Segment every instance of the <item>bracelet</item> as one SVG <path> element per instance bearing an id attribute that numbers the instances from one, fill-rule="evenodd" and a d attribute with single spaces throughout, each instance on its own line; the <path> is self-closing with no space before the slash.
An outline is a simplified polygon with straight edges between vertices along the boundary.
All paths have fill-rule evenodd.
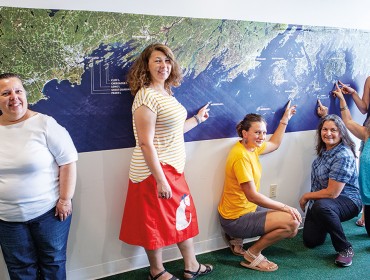
<path id="1" fill-rule="evenodd" d="M 196 115 L 192 116 L 196 119 L 198 126 L 201 122 L 201 119 Z"/>
<path id="2" fill-rule="evenodd" d="M 285 204 L 280 208 L 281 210 L 282 211 L 283 211 L 287 205 Z"/>
<path id="3" fill-rule="evenodd" d="M 280 121 L 280 123 L 284 125 L 288 125 L 288 122 L 286 122 Z"/>
<path id="4" fill-rule="evenodd" d="M 340 111 L 344 111 L 348 109 L 348 107 L 346 104 L 344 107 L 340 107 Z"/>
<path id="5" fill-rule="evenodd" d="M 357 94 L 356 90 L 353 90 L 351 93 L 351 95 L 356 94 Z"/>
<path id="6" fill-rule="evenodd" d="M 68 206 L 71 204 L 69 203 L 65 203 L 61 202 L 61 201 L 59 198 L 58 203 L 59 203 L 64 206 Z"/>

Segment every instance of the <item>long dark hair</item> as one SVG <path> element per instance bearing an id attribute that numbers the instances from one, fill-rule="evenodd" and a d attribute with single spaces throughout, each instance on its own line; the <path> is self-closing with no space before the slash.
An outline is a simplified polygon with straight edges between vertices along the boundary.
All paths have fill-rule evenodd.
<path id="1" fill-rule="evenodd" d="M 316 152 L 318 156 L 321 156 L 322 152 L 325 151 L 326 146 L 322 139 L 321 135 L 321 131 L 323 126 L 325 122 L 329 121 L 333 121 L 337 127 L 339 131 L 339 133 L 341 137 L 341 142 L 350 149 L 355 157 L 357 157 L 356 154 L 355 149 L 356 145 L 355 144 L 351 138 L 346 127 L 344 123 L 340 117 L 334 114 L 330 114 L 322 118 L 317 129 L 316 137 L 317 139 Z"/>
<path id="2" fill-rule="evenodd" d="M 137 92 L 140 88 L 149 86 L 151 82 L 148 63 L 151 55 L 153 51 L 159 51 L 163 53 L 170 59 L 172 67 L 171 72 L 169 76 L 165 82 L 165 88 L 168 93 L 172 94 L 171 88 L 172 86 L 176 87 L 179 86 L 182 80 L 182 74 L 181 69 L 174 56 L 170 48 L 163 44 L 157 43 L 150 45 L 146 47 L 135 61 L 130 69 L 128 74 L 127 81 L 131 91 L 131 95 L 135 96 Z"/>
<path id="3" fill-rule="evenodd" d="M 261 115 L 253 113 L 252 113 L 245 115 L 244 119 L 237 124 L 236 129 L 237 132 L 239 137 L 243 138 L 242 132 L 243 130 L 248 131 L 251 126 L 253 122 L 262 122 L 266 124 L 266 121 Z"/>

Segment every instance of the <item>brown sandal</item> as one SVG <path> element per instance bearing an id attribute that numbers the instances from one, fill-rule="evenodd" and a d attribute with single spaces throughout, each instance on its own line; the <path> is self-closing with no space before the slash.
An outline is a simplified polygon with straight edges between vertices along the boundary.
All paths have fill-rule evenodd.
<path id="1" fill-rule="evenodd" d="M 234 238 L 225 233 L 225 238 L 233 254 L 237 256 L 244 256 L 244 255 L 246 252 L 243 247 L 243 239 L 241 238 Z M 243 253 L 235 251 L 235 248 L 240 248 L 242 252 Z"/>

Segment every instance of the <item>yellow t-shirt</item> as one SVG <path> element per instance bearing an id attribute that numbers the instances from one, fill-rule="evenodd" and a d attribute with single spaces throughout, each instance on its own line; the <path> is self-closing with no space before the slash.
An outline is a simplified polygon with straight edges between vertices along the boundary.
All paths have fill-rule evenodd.
<path id="1" fill-rule="evenodd" d="M 266 142 L 252 152 L 249 151 L 238 141 L 232 148 L 227 158 L 225 172 L 225 178 L 223 192 L 218 208 L 218 210 L 221 216 L 226 219 L 236 219 L 250 212 L 255 212 L 257 205 L 248 201 L 240 185 L 250 181 L 254 181 L 257 192 L 260 188 L 260 181 L 262 169 L 259 159 L 259 155 L 265 150 Z"/>

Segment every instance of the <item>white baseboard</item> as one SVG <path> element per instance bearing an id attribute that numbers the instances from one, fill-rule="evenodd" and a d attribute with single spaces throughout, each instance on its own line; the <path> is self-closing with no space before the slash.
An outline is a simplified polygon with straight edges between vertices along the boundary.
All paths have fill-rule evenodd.
<path id="1" fill-rule="evenodd" d="M 67 271 L 67 280 L 78 280 L 95 279 L 109 276 L 129 271 L 138 269 L 149 266 L 148 260 L 144 250 L 142 250 L 142 254 L 139 254 L 133 257 L 100 264 L 98 265 L 75 270 Z M 197 255 L 221 249 L 228 247 L 222 236 L 219 237 L 199 242 L 194 241 L 195 251 Z M 163 248 L 163 257 L 164 263 L 182 258 L 179 250 L 176 245 Z M 254 238 L 244 239 L 244 243 L 252 242 L 258 239 L 259 237 Z M 302 229 L 302 225 L 301 227 L 298 229 Z"/>
<path id="2" fill-rule="evenodd" d="M 67 279 L 70 280 L 95 279 L 125 272 L 138 269 L 149 266 L 148 259 L 143 249 L 143 254 L 140 254 L 133 257 L 128 258 L 100 264 L 98 265 L 75 270 L 67 271 Z M 216 238 L 200 242 L 194 242 L 195 249 L 196 255 L 201 254 L 221 249 L 228 247 L 222 237 Z M 182 258 L 178 247 L 174 245 L 163 249 L 163 256 L 164 262 L 168 262 L 174 260 Z"/>

